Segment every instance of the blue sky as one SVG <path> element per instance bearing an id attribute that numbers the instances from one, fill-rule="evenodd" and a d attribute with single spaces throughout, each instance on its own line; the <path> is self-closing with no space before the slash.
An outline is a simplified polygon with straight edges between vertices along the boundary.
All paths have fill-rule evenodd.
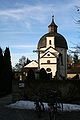
<path id="1" fill-rule="evenodd" d="M 60 33 L 66 38 L 69 48 L 73 46 L 74 46 L 73 43 L 78 44 L 80 44 L 80 26 L 75 23 L 75 19 L 80 18 L 76 8 L 75 6 L 79 6 L 80 4 L 80 0 L 0 0 L 0 45 L 3 50 L 5 50 L 6 47 L 9 47 L 11 52 L 11 58 L 13 67 L 18 61 L 21 56 L 25 56 L 29 58 L 30 60 L 35 59 L 37 59 L 37 54 L 32 51 L 37 49 L 37 44 L 41 36 L 48 32 L 48 26 L 51 22 L 51 17 L 53 14 L 55 18 L 55 22 L 58 26 L 58 32 Z"/>

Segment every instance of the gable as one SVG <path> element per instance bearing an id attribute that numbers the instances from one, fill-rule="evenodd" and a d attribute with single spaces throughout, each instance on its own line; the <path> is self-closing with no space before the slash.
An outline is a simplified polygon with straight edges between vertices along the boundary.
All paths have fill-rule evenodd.
<path id="1" fill-rule="evenodd" d="M 35 61 L 31 61 L 30 63 L 23 67 L 26 68 L 37 68 L 38 67 L 38 63 Z"/>
<path id="2" fill-rule="evenodd" d="M 51 49 L 55 51 L 58 51 L 56 49 L 51 46 L 49 47 L 45 50 L 45 52 L 50 50 Z"/>
<path id="3" fill-rule="evenodd" d="M 43 56 L 42 54 L 41 58 L 44 57 L 48 58 L 52 57 L 53 58 L 58 56 L 59 52 L 57 50 L 50 46 L 50 47 L 45 50 Z"/>
<path id="4" fill-rule="evenodd" d="M 48 51 L 40 58 L 53 58 L 57 57 L 57 54 L 53 53 L 49 51 Z"/>
<path id="5" fill-rule="evenodd" d="M 54 48 L 51 46 L 45 50 L 45 54 L 47 51 L 51 51 L 50 52 L 59 54 L 59 51 Z"/>

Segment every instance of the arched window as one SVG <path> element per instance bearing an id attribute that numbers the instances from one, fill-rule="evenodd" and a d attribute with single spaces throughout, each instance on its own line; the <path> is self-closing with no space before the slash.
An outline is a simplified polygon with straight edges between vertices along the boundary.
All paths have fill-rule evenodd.
<path id="1" fill-rule="evenodd" d="M 50 60 L 47 60 L 47 63 L 50 63 Z"/>
<path id="2" fill-rule="evenodd" d="M 49 45 L 51 45 L 51 40 L 49 40 Z"/>
<path id="3" fill-rule="evenodd" d="M 51 72 L 51 68 L 47 68 L 46 70 L 47 72 Z"/>

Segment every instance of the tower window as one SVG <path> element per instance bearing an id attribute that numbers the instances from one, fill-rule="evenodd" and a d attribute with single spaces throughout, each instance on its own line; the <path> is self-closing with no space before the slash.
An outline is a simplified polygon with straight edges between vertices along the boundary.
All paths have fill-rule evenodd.
<path id="1" fill-rule="evenodd" d="M 47 60 L 47 63 L 50 63 L 50 60 Z"/>
<path id="2" fill-rule="evenodd" d="M 51 45 L 51 40 L 49 40 L 49 45 Z"/>

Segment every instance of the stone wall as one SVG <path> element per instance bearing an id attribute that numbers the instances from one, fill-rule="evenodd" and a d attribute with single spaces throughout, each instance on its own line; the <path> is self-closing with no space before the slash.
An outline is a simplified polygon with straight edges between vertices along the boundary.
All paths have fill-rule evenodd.
<path id="1" fill-rule="evenodd" d="M 27 81 L 24 87 L 19 87 L 19 82 L 17 81 L 13 82 L 13 101 L 21 100 L 26 99 L 27 101 L 27 99 L 31 100 L 35 100 L 37 97 L 41 97 L 43 100 L 44 101 L 46 100 L 47 92 L 47 90 L 51 90 L 52 89 L 60 92 L 58 93 L 61 93 L 61 97 L 63 102 L 71 102 L 73 103 L 78 102 L 79 104 L 80 98 L 80 80 L 59 80 L 43 81 L 38 80 L 34 81 L 29 81 L 29 84 Z"/>

